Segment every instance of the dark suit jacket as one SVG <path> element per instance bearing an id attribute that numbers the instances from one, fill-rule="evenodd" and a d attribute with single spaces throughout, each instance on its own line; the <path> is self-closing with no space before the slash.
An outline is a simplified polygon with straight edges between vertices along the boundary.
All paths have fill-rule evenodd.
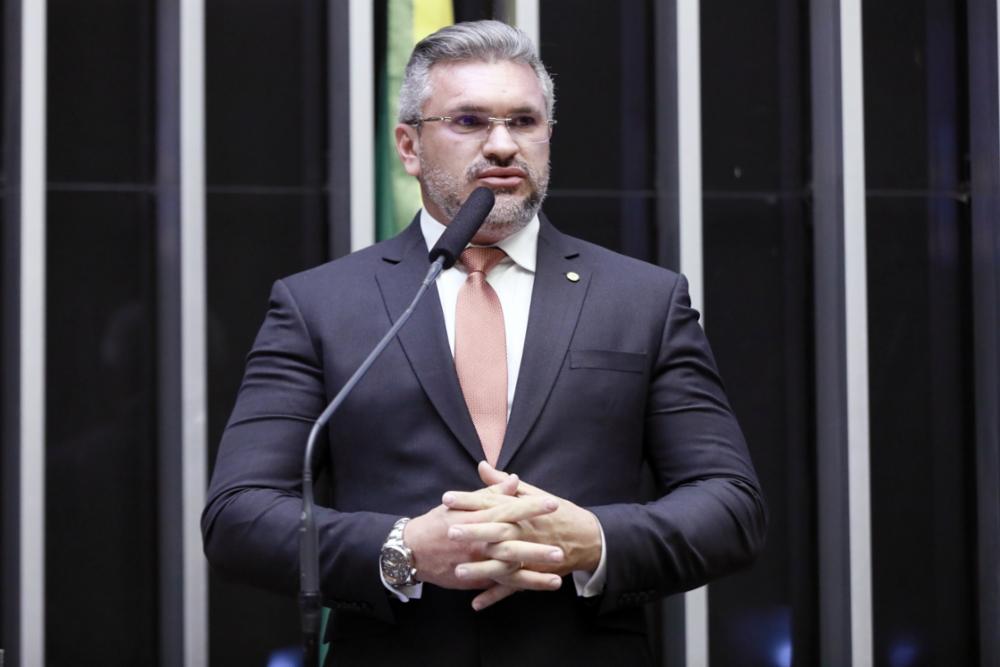
<path id="1" fill-rule="evenodd" d="M 423 598 L 402 604 L 386 593 L 378 573 L 378 551 L 399 516 L 416 516 L 439 504 L 443 490 L 480 488 L 475 465 L 484 455 L 459 387 L 436 290 L 427 294 L 414 316 L 331 421 L 326 446 L 332 486 L 332 507 L 318 511 L 323 595 L 334 612 L 330 627 L 332 664 L 572 665 L 642 664 L 648 660 L 640 605 L 659 596 L 690 589 L 747 564 L 761 547 L 766 524 L 763 501 L 740 429 L 725 397 L 712 355 L 681 276 L 561 234 L 543 219 L 523 362 L 498 467 L 595 512 L 604 530 L 607 553 L 607 586 L 599 598 L 579 599 L 568 577 L 559 593 L 520 593 L 482 612 L 471 611 L 472 594 L 425 585 Z M 213 565 L 249 582 L 290 593 L 297 591 L 301 467 L 304 445 L 311 423 L 409 302 L 429 266 L 425 244 L 417 221 L 397 237 L 274 284 L 268 314 L 249 356 L 245 377 L 220 449 L 203 518 L 206 553 Z M 659 496 L 647 503 L 638 493 L 644 462 L 653 473 Z"/>

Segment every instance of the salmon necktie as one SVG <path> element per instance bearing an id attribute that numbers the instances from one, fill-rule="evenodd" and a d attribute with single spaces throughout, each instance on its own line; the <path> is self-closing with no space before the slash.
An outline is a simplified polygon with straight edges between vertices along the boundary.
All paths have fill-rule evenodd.
<path id="1" fill-rule="evenodd" d="M 503 250 L 493 247 L 471 247 L 462 252 L 460 260 L 469 273 L 459 292 L 456 305 L 455 362 L 460 385 L 488 462 L 496 466 L 505 433 L 507 416 L 507 367 L 506 342 L 503 313 L 498 296 L 486 280 L 487 273 L 506 256 Z"/>

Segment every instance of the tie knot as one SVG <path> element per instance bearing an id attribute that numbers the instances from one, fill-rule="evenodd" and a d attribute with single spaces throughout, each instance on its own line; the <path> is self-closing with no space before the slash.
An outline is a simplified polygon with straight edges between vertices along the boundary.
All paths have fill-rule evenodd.
<path id="1" fill-rule="evenodd" d="M 460 260 L 470 274 L 477 272 L 488 274 L 490 270 L 507 255 L 502 249 L 495 247 L 468 247 L 460 254 Z"/>

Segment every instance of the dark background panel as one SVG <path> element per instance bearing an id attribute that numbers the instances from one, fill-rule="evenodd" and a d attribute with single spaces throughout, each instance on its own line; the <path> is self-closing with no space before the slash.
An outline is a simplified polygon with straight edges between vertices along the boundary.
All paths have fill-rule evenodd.
<path id="1" fill-rule="evenodd" d="M 928 44 L 925 6 L 936 0 L 918 3 L 901 0 L 863 3 L 865 124 L 868 137 L 865 156 L 866 184 L 869 189 L 923 189 L 929 187 L 928 160 L 928 147 L 925 134 L 928 128 L 927 106 Z"/>
<path id="2" fill-rule="evenodd" d="M 153 0 L 91 0 L 85 3 L 74 0 L 52 0 L 48 6 L 48 48 L 47 163 L 48 179 L 53 182 L 84 182 L 99 183 L 148 182 L 153 178 L 154 144 L 154 108 L 155 5 Z"/>
<path id="3" fill-rule="evenodd" d="M 492 0 L 454 0 L 452 1 L 455 22 L 474 21 L 495 18 L 494 13 L 494 5 L 499 4 Z"/>
<path id="4" fill-rule="evenodd" d="M 814 666 L 818 661 L 816 497 L 812 278 L 813 274 L 810 189 L 809 23 L 804 4 L 793 0 L 771 0 L 749 3 L 727 0 L 701 4 L 703 215 L 703 240 L 705 325 L 731 401 L 746 436 L 769 508 L 769 527 L 766 548 L 751 570 L 709 585 L 709 636 L 713 663 Z"/>
<path id="5" fill-rule="evenodd" d="M 754 191 L 771 190 L 780 187 L 781 162 L 777 159 L 782 141 L 792 140 L 798 142 L 799 137 L 788 137 L 781 118 L 783 68 L 799 66 L 795 60 L 803 54 L 793 48 L 791 54 L 782 40 L 802 40 L 801 24 L 794 22 L 799 12 L 786 0 L 772 0 L 753 2 L 726 1 L 701 4 L 701 37 L 703 186 L 706 191 Z M 801 94 L 792 99 L 801 109 Z"/>
<path id="6" fill-rule="evenodd" d="M 155 155 L 155 5 L 153 1 L 103 0 L 87 3 L 56 0 L 47 9 L 47 139 L 46 384 L 46 651 L 49 665 L 105 664 L 110 665 L 157 664 L 159 652 L 157 435 L 155 195 L 151 188 Z"/>
<path id="7" fill-rule="evenodd" d="M 713 663 L 789 665 L 794 649 L 795 665 L 815 665 L 816 615 L 815 477 L 812 412 L 810 237 L 806 224 L 809 208 L 806 196 L 784 198 L 706 198 L 704 203 L 705 289 L 705 325 L 734 410 L 742 427 L 769 506 L 769 527 L 766 548 L 750 570 L 709 585 L 710 644 Z"/>
<path id="8" fill-rule="evenodd" d="M 152 196 L 139 194 L 54 192 L 48 197 L 46 387 L 46 651 L 49 665 L 156 665 L 158 660 L 156 412 L 155 237 Z"/>
<path id="9" fill-rule="evenodd" d="M 0 17 L 4 17 L 0 22 L 0 100 L 3 100 L 3 107 L 0 107 L 0 197 L 4 192 L 7 181 L 7 171 L 8 167 L 6 163 L 7 149 L 7 140 L 6 129 L 8 120 L 6 111 L 7 105 L 7 78 L 6 74 L 7 62 L 7 48 L 6 43 L 12 30 L 8 25 L 6 4 L 5 0 L 0 0 Z"/>
<path id="10" fill-rule="evenodd" d="M 322 185 L 324 179 L 326 78 L 325 57 L 326 5 L 320 0 L 254 0 L 213 0 L 206 4 L 206 128 L 207 182 L 212 185 L 245 185 L 295 187 Z"/>
<path id="11" fill-rule="evenodd" d="M 277 279 L 324 262 L 327 230 L 323 216 L 325 197 L 317 195 L 226 194 L 208 195 L 207 261 L 208 273 L 208 430 L 210 466 L 214 466 L 218 445 L 233 405 L 244 370 L 245 359 L 265 315 L 272 283 Z M 209 588 L 211 664 L 216 665 L 264 665 L 273 652 L 300 644 L 300 632 L 296 598 L 275 595 L 246 585 L 227 581 L 213 572 Z"/>
<path id="12" fill-rule="evenodd" d="M 657 231 L 652 209 L 656 201 L 645 193 L 634 194 L 630 192 L 617 191 L 599 195 L 551 193 L 544 206 L 546 215 L 563 232 L 650 262 L 655 261 Z"/>
<path id="13" fill-rule="evenodd" d="M 927 0 L 917 5 L 900 0 L 863 4 L 866 157 L 871 485 L 874 641 L 876 665 L 975 664 L 978 660 L 976 631 L 974 466 L 970 219 L 968 193 L 967 66 L 965 2 Z"/>
<path id="14" fill-rule="evenodd" d="M 0 261 L 6 263 L 10 261 L 6 254 L 6 185 L 7 181 L 6 112 L 0 108 Z M 6 390 L 1 390 L 0 395 L 0 439 L 0 480 L 5 480 L 4 471 L 4 464 L 7 458 L 6 449 L 11 441 L 7 436 L 8 419 L 7 412 L 10 408 L 6 400 Z M 0 100 L 4 100 L 4 110 L 6 106 L 6 76 L 1 73 L 6 73 L 6 49 L 4 42 L 9 34 L 6 20 L 0 22 Z M 0 354 L 5 354 L 8 337 L 13 333 L 7 331 L 8 322 L 5 316 L 10 305 L 5 302 L 0 308 Z M 4 618 L 4 597 L 0 594 L 0 647 L 10 644 L 5 636 L 6 622 Z M 0 536 L 7 535 L 5 521 L 7 509 L 5 505 L 6 491 L 0 491 Z M 0 294 L 6 300 L 8 296 L 7 276 L 10 265 L 6 267 L 0 266 Z M 0 548 L 0 583 L 4 580 L 7 565 L 6 560 L 8 548 Z M 6 17 L 6 0 L 0 0 L 0 16 Z"/>
<path id="15" fill-rule="evenodd" d="M 540 6 L 540 53 L 555 82 L 557 123 L 552 142 L 552 190 L 589 190 L 651 189 L 654 177 L 652 148 L 655 144 L 652 67 L 652 2 L 590 3 L 586 12 L 579 12 L 579 3 L 568 0 L 548 0 Z"/>
<path id="16" fill-rule="evenodd" d="M 655 178 L 655 152 L 653 4 L 645 0 L 623 3 L 588 3 L 586 12 L 581 12 L 579 3 L 568 0 L 548 0 L 540 4 L 540 52 L 555 82 L 557 123 L 551 145 L 552 173 L 548 200 L 544 208 L 557 227 L 591 241 L 646 260 L 656 257 Z"/>
<path id="17" fill-rule="evenodd" d="M 976 664 L 975 614 L 974 457 L 970 323 L 971 319 L 968 290 L 968 206 L 949 198 L 931 197 L 870 197 L 867 204 L 868 234 L 870 419 L 873 592 L 876 664 L 898 664 L 907 655 L 906 665 Z"/>
<path id="18" fill-rule="evenodd" d="M 6 209 L 5 192 L 0 184 L 0 261 L 0 294 L 5 301 L 0 306 L 0 354 L 5 363 L 10 337 L 14 332 L 6 330 L 10 324 L 7 317 L 8 310 L 14 303 L 8 303 L 8 273 L 13 265 L 6 254 L 7 248 Z M 0 481 L 6 487 L 5 466 L 8 455 L 8 449 L 14 441 L 8 434 L 8 430 L 11 426 L 8 415 L 9 410 L 7 385 L 11 380 L 8 370 L 4 375 L 0 389 L 0 446 Z M 6 504 L 11 488 L 3 488 L 0 492 L 0 536 L 7 535 L 6 519 L 9 508 Z M 6 635 L 7 624 L 4 616 L 6 605 L 4 596 L 0 594 L 0 646 L 10 645 Z M 8 564 L 7 555 L 11 548 L 10 541 L 3 539 L 4 546 L 0 549 L 0 583 L 5 581 Z M 0 150 L 0 163 L 5 153 Z M 3 11 L 3 5 L 0 1 L 0 11 Z"/>
<path id="19" fill-rule="evenodd" d="M 210 471 L 242 377 L 246 356 L 266 312 L 271 284 L 278 278 L 324 262 L 328 246 L 326 195 L 327 131 L 327 3 L 320 0 L 261 0 L 250 3 L 239 0 L 214 0 L 206 4 L 206 100 L 207 220 L 208 430 Z M 213 571 L 208 581 L 211 664 L 265 664 L 278 652 L 299 645 L 298 608 L 293 597 L 282 597 L 239 583 L 229 582 Z M 347 95 L 345 91 L 330 91 L 334 96 Z"/>

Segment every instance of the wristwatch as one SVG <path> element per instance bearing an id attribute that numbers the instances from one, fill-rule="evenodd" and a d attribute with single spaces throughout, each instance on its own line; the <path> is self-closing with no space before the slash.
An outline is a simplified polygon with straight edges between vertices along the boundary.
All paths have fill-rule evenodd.
<path id="1" fill-rule="evenodd" d="M 395 587 L 413 586 L 417 583 L 413 552 L 403 541 L 403 530 L 410 518 L 402 518 L 396 521 L 381 549 L 380 564 L 382 575 L 388 585 Z"/>

